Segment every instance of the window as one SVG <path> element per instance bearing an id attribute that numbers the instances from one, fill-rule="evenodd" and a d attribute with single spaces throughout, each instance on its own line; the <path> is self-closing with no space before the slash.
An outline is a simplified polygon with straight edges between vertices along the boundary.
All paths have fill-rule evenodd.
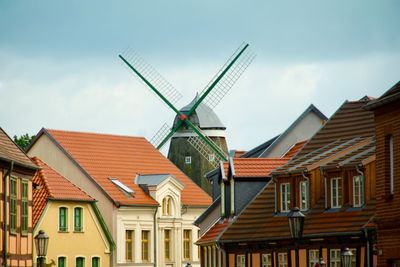
<path id="1" fill-rule="evenodd" d="M 287 253 L 278 253 L 278 267 L 288 267 L 288 257 Z"/>
<path id="2" fill-rule="evenodd" d="M 64 232 L 68 230 L 67 217 L 67 213 L 68 209 L 65 207 L 60 207 L 59 210 L 59 231 L 60 231 Z"/>
<path id="3" fill-rule="evenodd" d="M 269 254 L 262 254 L 262 267 L 272 267 L 272 258 L 271 256 L 273 255 Z"/>
<path id="4" fill-rule="evenodd" d="M 341 250 L 339 249 L 331 249 L 330 252 L 330 267 L 340 267 L 341 265 Z"/>
<path id="5" fill-rule="evenodd" d="M 215 154 L 209 154 L 208 157 L 208 161 L 213 162 L 215 161 Z"/>
<path id="6" fill-rule="evenodd" d="M 246 265 L 245 259 L 246 261 L 245 255 L 241 254 L 240 254 L 236 256 L 236 266 L 239 267 L 245 267 Z"/>
<path id="7" fill-rule="evenodd" d="M 341 178 L 339 177 L 337 178 L 332 178 L 331 181 L 331 208 L 340 208 L 341 206 L 341 194 L 342 196 L 341 187 Z"/>
<path id="8" fill-rule="evenodd" d="M 309 267 L 313 267 L 316 266 L 317 263 L 319 263 L 319 258 L 320 258 L 319 254 L 319 250 L 315 249 L 311 250 L 308 251 L 309 257 Z"/>
<path id="9" fill-rule="evenodd" d="M 66 257 L 58 257 L 58 265 L 56 266 L 61 267 L 65 267 L 67 266 L 66 261 Z"/>
<path id="10" fill-rule="evenodd" d="M 235 179 L 231 178 L 230 183 L 230 198 L 231 196 L 230 203 L 230 215 L 234 215 L 235 213 L 235 185 L 234 180 Z"/>
<path id="11" fill-rule="evenodd" d="M 190 260 L 191 256 L 191 230 L 184 230 L 183 235 L 183 256 L 184 260 Z"/>
<path id="12" fill-rule="evenodd" d="M 165 230 L 164 231 L 164 249 L 165 259 L 167 260 L 171 260 L 171 249 L 170 251 L 171 243 L 171 239 L 170 241 L 171 235 L 171 230 L 167 229 Z"/>
<path id="13" fill-rule="evenodd" d="M 224 181 L 221 181 L 221 185 L 220 183 L 221 189 L 221 198 L 220 196 L 221 202 L 221 217 L 225 217 L 225 186 Z"/>
<path id="14" fill-rule="evenodd" d="M 21 187 L 21 232 L 23 234 L 27 234 L 28 232 L 28 181 L 26 180 L 22 180 Z"/>
<path id="15" fill-rule="evenodd" d="M 149 232 L 151 231 L 144 230 L 146 231 L 142 231 L 142 261 L 148 262 L 149 260 Z"/>
<path id="16" fill-rule="evenodd" d="M 282 183 L 281 185 L 280 183 L 281 203 L 281 212 L 289 212 L 290 208 L 290 183 Z"/>
<path id="17" fill-rule="evenodd" d="M 392 194 L 393 194 L 394 190 L 394 168 L 393 141 L 393 137 L 392 135 L 388 135 L 386 136 L 385 137 L 385 166 L 386 188 L 388 188 L 387 193 Z"/>
<path id="18" fill-rule="evenodd" d="M 201 247 L 200 246 L 196 246 L 198 247 L 198 259 L 202 258 L 201 257 L 201 252 L 200 254 L 201 250 Z M 197 239 L 199 240 L 201 236 L 200 231 L 201 230 L 198 230 L 198 234 Z"/>
<path id="19" fill-rule="evenodd" d="M 10 230 L 13 234 L 14 233 L 16 232 L 17 224 L 17 178 L 13 177 L 11 177 L 10 184 Z"/>
<path id="20" fill-rule="evenodd" d="M 100 267 L 100 258 L 98 257 L 93 257 L 92 260 L 92 267 Z"/>
<path id="21" fill-rule="evenodd" d="M 75 208 L 74 209 L 74 231 L 79 232 L 83 231 L 83 209 L 81 207 L 77 207 Z"/>
<path id="22" fill-rule="evenodd" d="M 299 191 L 300 201 L 300 209 L 301 211 L 305 211 L 308 210 L 309 206 L 308 199 L 308 182 L 306 181 L 302 181 L 299 183 L 299 187 L 300 193 Z"/>
<path id="23" fill-rule="evenodd" d="M 85 265 L 85 259 L 82 257 L 77 257 L 76 260 L 76 267 L 84 267 Z"/>
<path id="24" fill-rule="evenodd" d="M 125 257 L 126 261 L 132 262 L 134 258 L 134 231 L 132 230 L 126 230 L 125 233 Z"/>
<path id="25" fill-rule="evenodd" d="M 355 207 L 359 207 L 363 206 L 364 202 L 364 185 L 363 176 L 354 176 L 353 179 L 353 206 Z"/>
<path id="26" fill-rule="evenodd" d="M 186 156 L 185 159 L 185 164 L 191 164 L 191 156 Z"/>
<path id="27" fill-rule="evenodd" d="M 163 215 L 168 215 L 168 216 L 172 215 L 172 201 L 171 197 L 166 197 L 163 199 L 162 208 Z"/>

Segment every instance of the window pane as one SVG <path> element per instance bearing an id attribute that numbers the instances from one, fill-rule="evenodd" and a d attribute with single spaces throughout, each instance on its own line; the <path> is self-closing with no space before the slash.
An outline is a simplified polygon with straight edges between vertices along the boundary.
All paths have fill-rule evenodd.
<path id="1" fill-rule="evenodd" d="M 59 231 L 67 231 L 68 227 L 67 226 L 67 208 L 63 207 L 59 208 Z"/>
<path id="2" fill-rule="evenodd" d="M 77 258 L 76 259 L 76 267 L 84 267 L 85 262 L 84 264 L 84 258 L 83 257 L 79 257 Z"/>
<path id="3" fill-rule="evenodd" d="M 184 230 L 183 245 L 183 256 L 185 260 L 190 260 L 191 256 L 191 230 Z"/>
<path id="4" fill-rule="evenodd" d="M 98 257 L 93 257 L 92 260 L 92 267 L 99 267 L 100 265 L 100 258 Z"/>
<path id="5" fill-rule="evenodd" d="M 64 257 L 59 257 L 58 260 L 58 267 L 66 267 L 66 258 Z"/>
<path id="6" fill-rule="evenodd" d="M 149 231 L 142 231 L 142 260 L 145 261 L 149 261 Z"/>
<path id="7" fill-rule="evenodd" d="M 133 253 L 134 235 L 134 231 L 132 230 L 126 230 L 125 239 L 125 257 L 126 261 L 133 261 L 134 257 L 133 258 Z"/>
<path id="8" fill-rule="evenodd" d="M 83 217 L 83 212 L 82 208 L 75 208 L 74 211 L 74 231 L 82 231 L 83 229 L 82 225 Z"/>
<path id="9" fill-rule="evenodd" d="M 164 233 L 164 247 L 165 259 L 169 260 L 171 259 L 170 250 L 170 232 L 172 231 L 168 230 L 165 230 Z"/>

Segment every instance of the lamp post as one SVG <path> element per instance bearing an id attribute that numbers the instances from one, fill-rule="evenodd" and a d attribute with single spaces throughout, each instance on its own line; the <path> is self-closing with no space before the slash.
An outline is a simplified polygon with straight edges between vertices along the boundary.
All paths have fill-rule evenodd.
<path id="1" fill-rule="evenodd" d="M 299 267 L 299 253 L 298 242 L 301 238 L 303 233 L 304 224 L 305 216 L 300 210 L 298 207 L 293 207 L 287 216 L 288 218 L 289 225 L 291 236 L 294 240 L 295 244 L 296 262 L 296 267 Z"/>
<path id="2" fill-rule="evenodd" d="M 352 258 L 353 254 L 350 250 L 349 248 L 344 248 L 341 254 L 341 258 L 342 266 L 345 267 L 351 267 L 352 263 Z"/>
<path id="3" fill-rule="evenodd" d="M 34 237 L 38 260 L 37 258 L 37 266 L 40 267 L 44 267 L 45 265 L 45 258 L 47 254 L 48 243 L 49 241 L 49 236 L 42 230 L 40 230 L 38 234 Z"/>

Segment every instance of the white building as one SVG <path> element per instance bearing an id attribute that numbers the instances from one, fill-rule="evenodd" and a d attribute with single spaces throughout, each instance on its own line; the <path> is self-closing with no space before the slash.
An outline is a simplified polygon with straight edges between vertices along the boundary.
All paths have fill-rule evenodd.
<path id="1" fill-rule="evenodd" d="M 39 157 L 51 167 L 69 179 L 98 201 L 98 205 L 105 221 L 112 234 L 117 246 L 111 261 L 111 266 L 185 266 L 188 262 L 193 266 L 199 266 L 199 252 L 197 247 L 194 243 L 199 237 L 198 228 L 192 224 L 211 203 L 210 197 L 149 143 L 143 137 L 136 137 L 50 130 L 42 129 L 29 149 L 28 155 Z"/>

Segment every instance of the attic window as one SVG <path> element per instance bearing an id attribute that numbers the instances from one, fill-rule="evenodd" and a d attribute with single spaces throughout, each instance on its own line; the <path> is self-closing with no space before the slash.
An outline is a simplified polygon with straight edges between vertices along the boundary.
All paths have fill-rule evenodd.
<path id="1" fill-rule="evenodd" d="M 135 192 L 134 191 L 120 181 L 115 178 L 110 178 L 111 182 L 112 182 L 116 185 L 126 193 L 131 195 Z"/>

